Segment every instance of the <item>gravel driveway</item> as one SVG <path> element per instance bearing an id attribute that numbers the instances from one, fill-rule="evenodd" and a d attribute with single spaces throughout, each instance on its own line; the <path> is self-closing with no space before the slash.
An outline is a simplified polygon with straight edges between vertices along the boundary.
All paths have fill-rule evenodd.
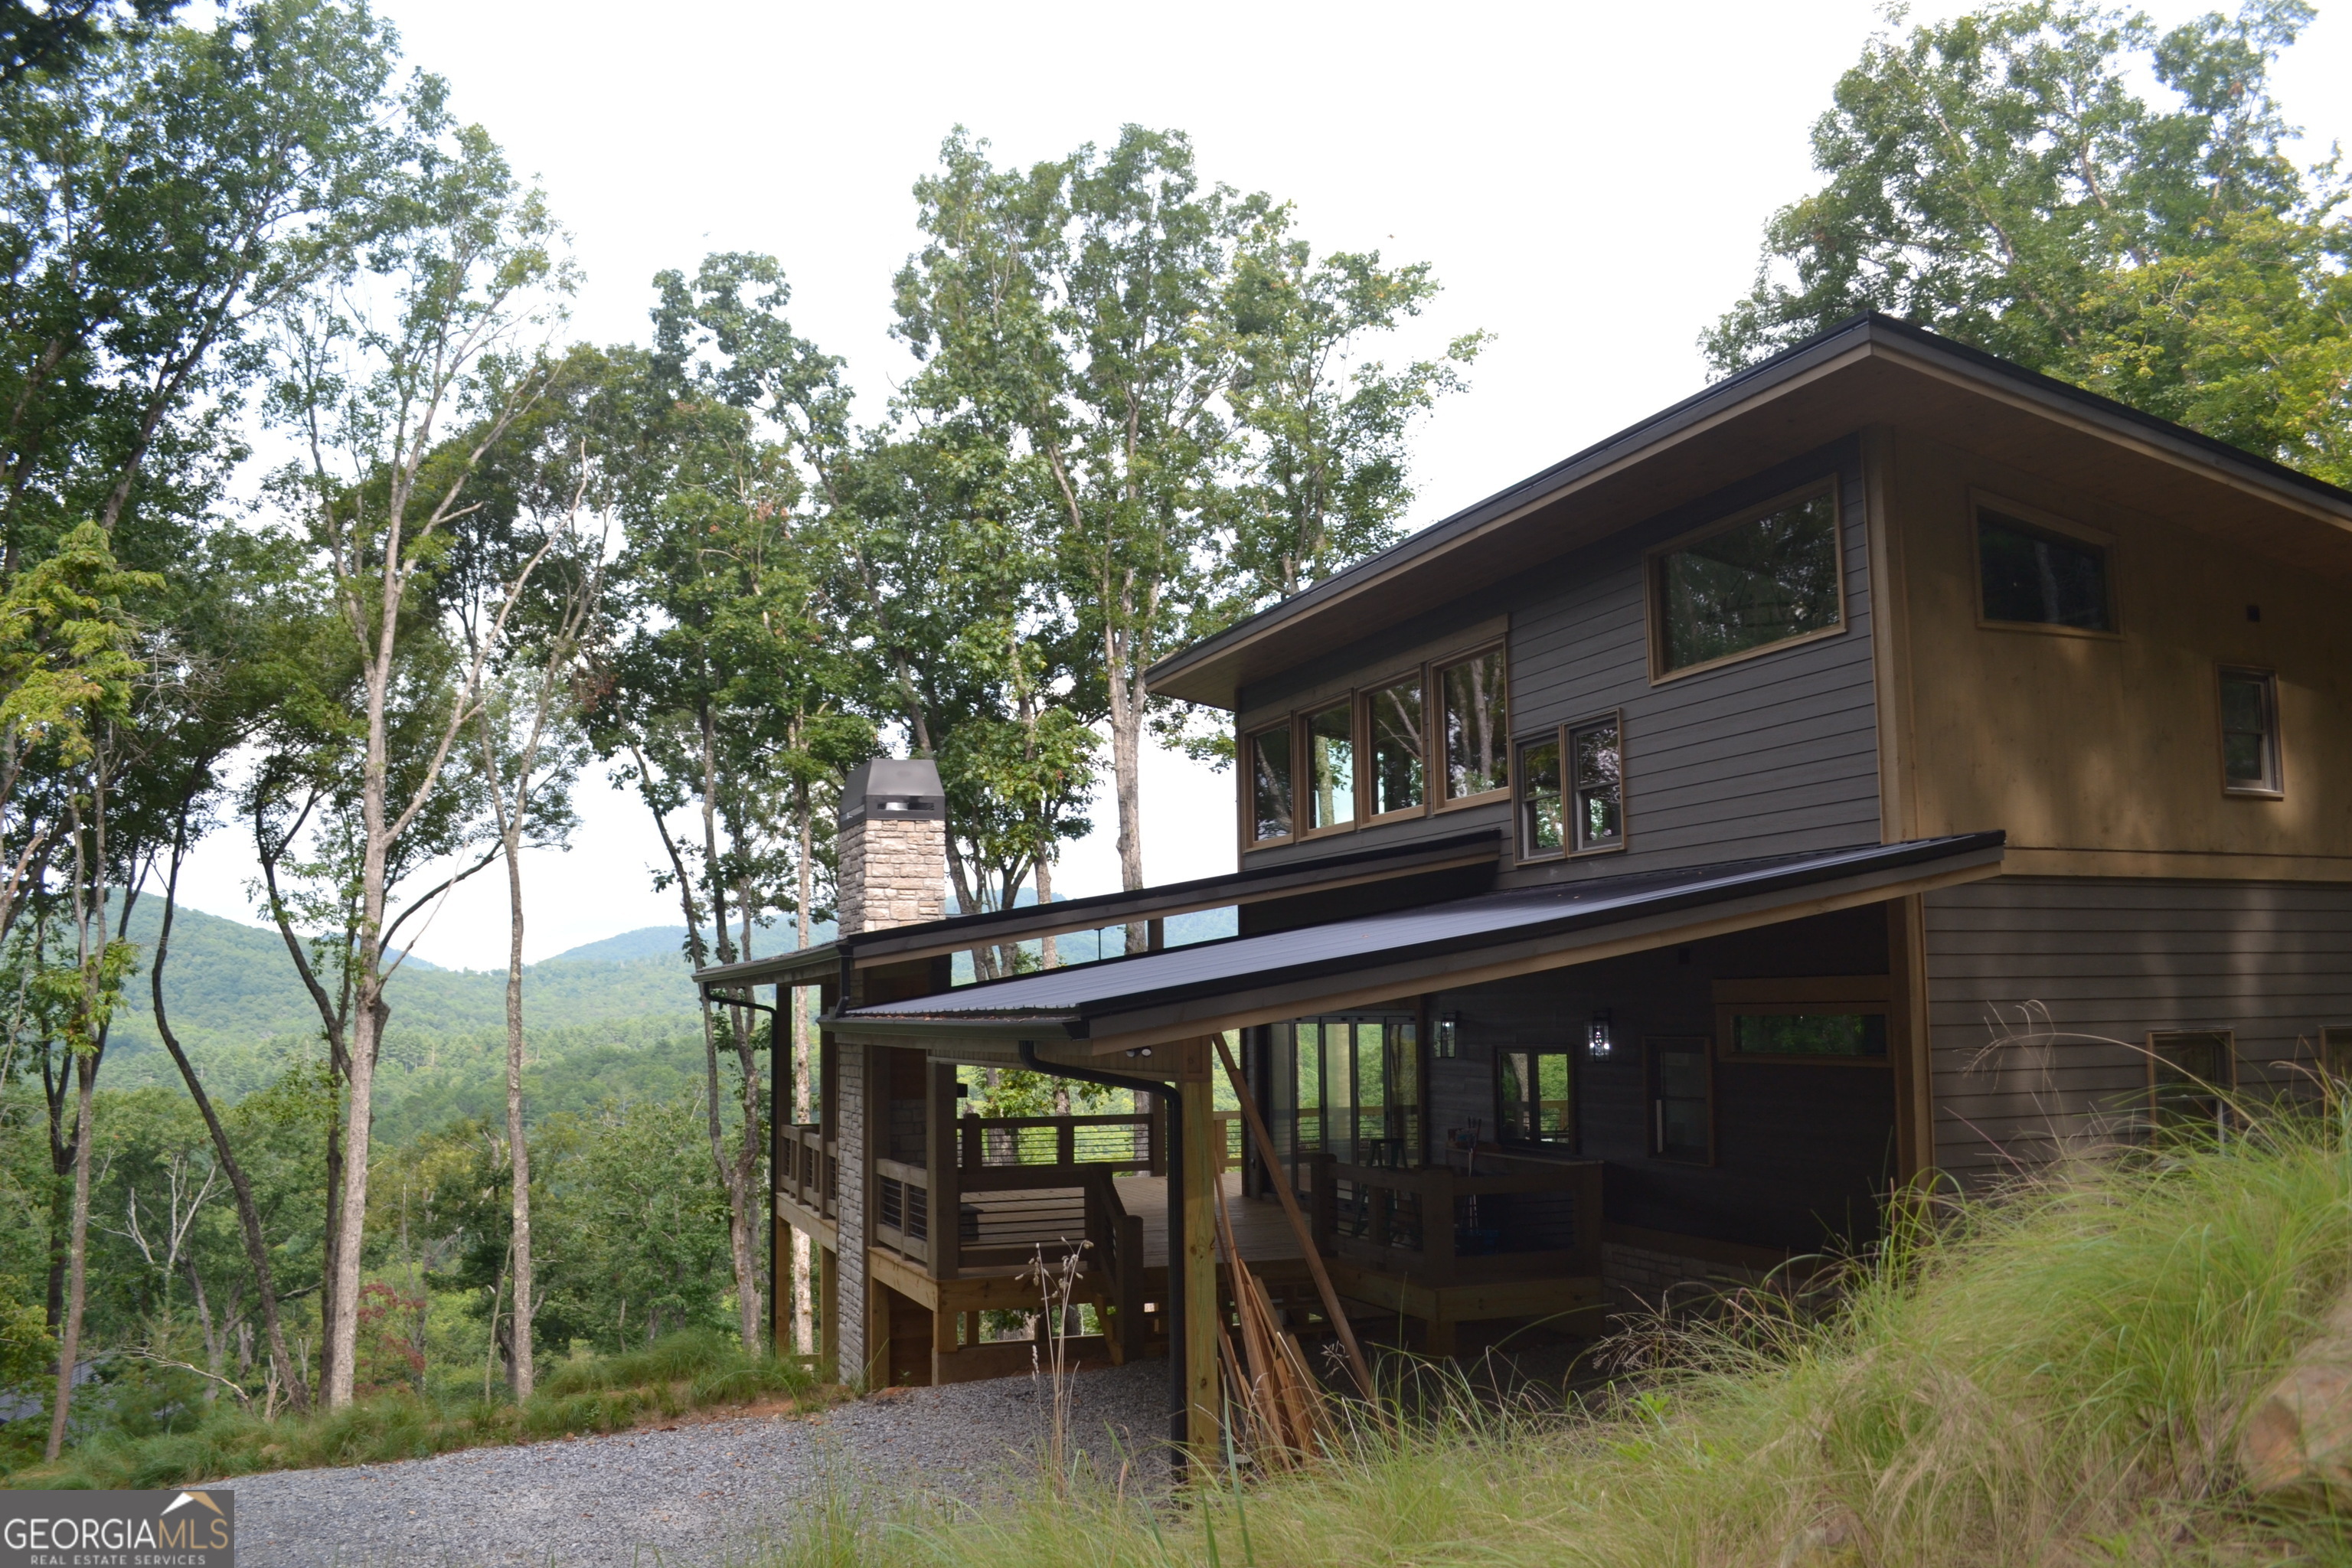
<path id="1" fill-rule="evenodd" d="M 235 1478 L 240 1568 L 502 1568 L 509 1564 L 667 1568 L 738 1561 L 789 1521 L 793 1505 L 827 1480 L 903 1494 L 920 1489 L 972 1498 L 1003 1491 L 1034 1453 L 1045 1427 L 1040 1391 L 1028 1378 L 1013 1378 L 880 1395 L 811 1416 L 757 1417 L 463 1452 L 404 1463 Z M 1140 1479 L 1156 1486 L 1164 1477 L 1167 1363 L 1155 1361 L 1076 1375 L 1072 1436 L 1115 1472 L 1120 1451 L 1150 1468 Z"/>

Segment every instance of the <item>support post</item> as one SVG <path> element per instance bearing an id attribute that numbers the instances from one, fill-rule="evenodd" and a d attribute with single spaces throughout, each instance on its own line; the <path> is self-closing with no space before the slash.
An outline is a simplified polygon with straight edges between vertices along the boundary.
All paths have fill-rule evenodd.
<path id="1" fill-rule="evenodd" d="M 1196 1463 L 1213 1465 L 1221 1442 L 1218 1285 L 1215 1259 L 1216 1206 L 1222 1200 L 1221 1160 L 1209 1066 L 1209 1041 L 1200 1038 L 1180 1047 L 1180 1078 L 1177 1088 L 1182 1104 L 1183 1258 L 1182 1287 L 1187 1394 L 1187 1442 Z"/>

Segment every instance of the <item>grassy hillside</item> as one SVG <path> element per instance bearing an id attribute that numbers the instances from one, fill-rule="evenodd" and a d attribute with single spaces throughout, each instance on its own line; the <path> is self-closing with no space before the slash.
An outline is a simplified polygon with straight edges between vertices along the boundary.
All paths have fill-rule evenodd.
<path id="1" fill-rule="evenodd" d="M 1478 1563 L 1490 1568 L 2016 1568 L 2024 1565 L 2352 1563 L 2352 1516 L 2313 1496 L 2252 1496 L 2235 1456 L 2249 1408 L 2328 1311 L 2352 1275 L 2352 1131 L 2335 1114 L 2267 1121 L 2222 1148 L 2127 1152 L 1994 1199 L 1950 1206 L 1937 1226 L 1854 1274 L 1839 1307 L 1817 1318 L 1759 1299 L 1711 1329 L 1655 1329 L 1617 1342 L 1614 1383 L 1572 1414 L 1502 1413 L 1459 1397 L 1394 1437 L 1367 1426 L 1308 1477 L 1235 1487 L 1223 1478 L 1172 1515 L 1114 1477 L 1042 1478 L 1025 1501 L 948 1510 L 845 1486 L 808 1511 L 762 1568 L 793 1564 L 1072 1565 Z"/>

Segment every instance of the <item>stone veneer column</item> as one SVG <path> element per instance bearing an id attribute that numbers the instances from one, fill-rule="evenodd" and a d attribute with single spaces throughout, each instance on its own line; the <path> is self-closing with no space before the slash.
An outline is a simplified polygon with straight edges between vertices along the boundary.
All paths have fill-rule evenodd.
<path id="1" fill-rule="evenodd" d="M 878 759 L 854 769 L 845 785 L 837 834 L 838 928 L 842 936 L 944 918 L 947 873 L 943 795 L 935 764 L 928 759 Z M 887 1138 L 887 1107 L 876 1104 L 878 1074 L 872 1047 L 844 1041 L 835 1049 L 835 1095 L 840 1186 L 837 1194 L 836 1376 L 846 1382 L 868 1376 L 879 1366 L 887 1344 L 873 1342 L 873 1299 L 867 1255 L 871 1241 L 873 1161 L 877 1138 Z M 861 994 L 843 999 L 845 1008 L 875 999 Z"/>

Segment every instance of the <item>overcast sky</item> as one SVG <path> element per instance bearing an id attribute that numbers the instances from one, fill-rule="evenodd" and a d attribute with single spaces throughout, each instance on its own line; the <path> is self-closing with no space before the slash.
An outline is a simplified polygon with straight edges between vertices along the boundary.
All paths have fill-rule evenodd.
<path id="1" fill-rule="evenodd" d="M 480 121 L 545 187 L 586 273 L 573 331 L 597 342 L 644 341 L 652 274 L 722 248 L 774 253 L 793 282 L 795 329 L 845 359 L 873 419 L 908 362 L 888 335 L 890 276 L 917 243 L 910 189 L 957 123 L 992 141 L 1000 160 L 1024 163 L 1111 141 L 1125 121 L 1189 132 L 1204 177 L 1295 202 L 1301 232 L 1321 248 L 1379 248 L 1390 261 L 1430 260 L 1445 290 L 1400 357 L 1478 327 L 1496 334 L 1471 383 L 1421 428 L 1412 526 L 1428 524 L 1703 385 L 1696 334 L 1750 282 L 1762 223 L 1811 185 L 1806 131 L 1881 18 L 1864 0 L 1635 6 L 1214 4 L 1076 6 L 692 3 L 667 5 L 387 0 L 412 61 L 450 79 L 458 113 Z M 647 873 L 661 852 L 641 807 L 596 779 L 583 786 L 576 844 L 527 866 L 531 959 L 638 926 L 680 923 L 674 895 L 655 894 Z M 1154 882 L 1215 873 L 1233 864 L 1229 779 L 1160 752 L 1145 767 L 1146 873 Z M 2352 22 L 2326 14 L 2282 66 L 2282 100 L 2320 146 L 2351 131 Z M 487 874 L 446 901 L 416 950 L 444 966 L 499 966 L 506 950 L 505 879 Z M 189 903 L 250 920 L 241 836 L 226 830 L 208 840 L 186 882 Z M 1056 889 L 1080 894 L 1118 886 L 1108 799 L 1095 837 L 1070 848 Z M 2165 23 L 2204 8 L 2169 2 L 2150 8 Z"/>

